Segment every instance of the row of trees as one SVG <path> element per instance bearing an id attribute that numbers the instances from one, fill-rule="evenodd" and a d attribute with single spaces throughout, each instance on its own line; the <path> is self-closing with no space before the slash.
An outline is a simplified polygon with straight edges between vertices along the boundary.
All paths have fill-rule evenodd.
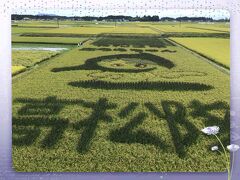
<path id="1" fill-rule="evenodd" d="M 80 17 L 76 16 L 72 17 L 63 16 L 51 15 L 23 15 L 13 14 L 12 16 L 12 20 L 19 20 L 30 19 L 37 20 L 41 19 L 46 20 L 53 20 L 57 19 L 62 20 L 70 20 L 95 21 L 93 20 L 100 21 L 141 21 L 145 22 L 152 21 L 150 22 L 167 21 L 195 21 L 206 22 L 225 21 L 223 22 L 229 21 L 229 19 L 225 19 L 215 20 L 213 18 L 201 17 L 180 17 L 176 18 L 166 17 L 158 18 L 160 17 L 156 15 L 154 16 L 144 16 L 140 17 L 138 16 L 134 17 L 128 16 L 114 16 L 112 15 L 104 17 L 100 17 L 88 16 Z"/>

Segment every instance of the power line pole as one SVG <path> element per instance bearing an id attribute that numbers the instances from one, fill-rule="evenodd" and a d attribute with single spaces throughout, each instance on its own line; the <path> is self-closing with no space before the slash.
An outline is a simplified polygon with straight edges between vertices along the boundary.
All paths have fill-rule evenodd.
<path id="1" fill-rule="evenodd" d="M 58 29 L 60 27 L 59 23 L 59 19 L 57 17 L 57 21 Z"/>

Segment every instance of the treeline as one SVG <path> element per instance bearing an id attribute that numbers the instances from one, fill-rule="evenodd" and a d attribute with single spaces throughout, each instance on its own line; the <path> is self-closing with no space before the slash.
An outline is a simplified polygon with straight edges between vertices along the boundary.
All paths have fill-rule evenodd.
<path id="1" fill-rule="evenodd" d="M 178 18 L 165 17 L 159 18 L 159 16 L 146 16 L 138 17 L 140 16 L 135 17 L 127 16 L 113 16 L 113 15 L 102 17 L 87 16 L 81 17 L 76 16 L 72 17 L 65 16 L 49 15 L 23 15 L 13 14 L 12 16 L 12 20 L 24 20 L 28 19 L 35 20 L 57 20 L 55 19 L 61 20 L 90 21 L 137 21 L 146 22 L 151 21 L 149 22 L 168 21 L 182 21 L 180 22 L 188 21 L 195 22 L 193 21 L 200 22 L 227 22 L 230 20 L 228 19 L 224 19 L 214 20 L 213 18 L 201 17 L 176 17 Z"/>

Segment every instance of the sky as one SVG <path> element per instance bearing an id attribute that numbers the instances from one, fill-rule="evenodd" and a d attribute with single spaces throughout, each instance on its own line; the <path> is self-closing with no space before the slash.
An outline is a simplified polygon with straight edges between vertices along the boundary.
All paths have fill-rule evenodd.
<path id="1" fill-rule="evenodd" d="M 43 11 L 39 10 L 28 10 L 23 11 L 19 10 L 13 13 L 20 14 L 30 14 L 34 15 L 41 14 L 52 14 L 64 16 L 98 16 L 119 15 L 123 15 L 135 17 L 136 16 L 153 15 L 157 15 L 161 18 L 162 17 L 174 17 L 172 18 L 188 16 L 189 17 L 209 17 L 215 19 L 221 19 L 230 18 L 228 11 L 222 10 L 201 10 L 185 9 L 187 10 L 180 9 L 162 10 L 164 9 L 147 10 L 143 10 L 129 9 L 125 10 L 121 9 L 107 10 L 90 10 L 74 9 L 62 10 L 57 9 L 53 10 L 47 10 Z"/>
<path id="2" fill-rule="evenodd" d="M 191 17 L 209 17 L 215 19 L 221 19 L 230 18 L 228 11 L 222 10 L 219 8 L 227 9 L 227 2 L 231 0 L 12 0 L 17 1 L 14 5 L 14 9 L 13 13 L 18 14 L 51 14 L 67 16 L 95 16 L 122 15 L 136 17 L 134 16 L 153 15 L 157 15 L 160 17 L 173 17 L 173 18 L 186 16 Z M 179 9 L 184 7 L 189 9 Z M 169 7 L 169 10 L 164 9 Z M 215 9 L 218 8 L 219 10 Z"/>

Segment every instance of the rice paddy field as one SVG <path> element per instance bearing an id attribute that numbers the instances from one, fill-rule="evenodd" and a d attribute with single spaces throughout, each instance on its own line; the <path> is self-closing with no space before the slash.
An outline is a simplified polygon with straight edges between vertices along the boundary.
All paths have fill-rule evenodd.
<path id="1" fill-rule="evenodd" d="M 229 32 L 229 25 L 227 24 L 223 25 L 225 24 L 220 25 L 218 24 L 209 24 L 203 23 L 205 24 L 193 23 L 170 23 L 168 24 L 151 24 L 151 26 L 156 28 L 164 32 L 182 32 L 202 33 L 225 33 Z"/>
<path id="2" fill-rule="evenodd" d="M 230 51 L 229 49 L 230 45 L 230 41 L 229 39 L 217 38 L 170 38 L 174 41 L 178 43 L 204 55 L 214 60 L 218 63 L 229 68 L 230 68 Z"/>
<path id="3" fill-rule="evenodd" d="M 222 23 L 209 24 L 203 27 L 202 23 L 184 23 L 180 25 L 187 30 L 176 29 L 179 33 L 184 33 L 184 37 L 169 37 L 163 36 L 167 33 L 174 33 L 173 27 L 180 24 L 127 22 L 123 23 L 99 22 L 84 22 L 62 21 L 59 28 L 55 28 L 55 22 L 49 21 L 19 21 L 13 27 L 13 69 L 18 70 L 18 74 L 13 73 L 13 143 L 12 152 L 13 166 L 17 172 L 222 172 L 226 170 L 224 155 L 220 153 L 211 151 L 211 147 L 218 144 L 214 137 L 204 135 L 201 131 L 203 127 L 216 125 L 220 127 L 219 137 L 225 145 L 229 144 L 230 108 L 230 80 L 228 67 L 230 63 L 229 54 L 230 50 L 228 38 L 215 37 L 215 34 L 229 35 L 229 29 L 228 24 Z M 189 33 L 197 33 L 196 37 L 185 37 Z M 33 28 L 32 32 L 28 31 L 24 26 Z M 80 41 L 82 45 L 77 46 Z"/>
<path id="4" fill-rule="evenodd" d="M 34 51 L 30 50 L 22 51 L 16 50 L 18 51 L 13 51 L 13 65 L 22 65 L 26 67 L 32 66 L 36 63 L 37 63 L 43 60 L 44 59 L 50 58 L 55 55 L 58 54 L 50 51 Z"/>
<path id="5" fill-rule="evenodd" d="M 67 45 L 59 47 L 59 45 L 53 45 L 37 44 L 26 44 L 20 43 L 22 44 L 13 44 L 12 47 L 12 74 L 15 75 L 25 71 L 28 68 L 30 68 L 37 65 L 42 62 L 52 58 L 64 51 L 68 50 L 71 46 Z"/>
<path id="6" fill-rule="evenodd" d="M 64 37 L 33 37 L 35 38 L 29 37 L 18 36 L 14 35 L 13 38 L 15 43 L 28 43 L 43 44 L 41 43 L 48 44 L 53 44 L 70 45 L 75 45 L 81 41 L 85 41 L 87 38 L 82 37 L 78 38 Z"/>

